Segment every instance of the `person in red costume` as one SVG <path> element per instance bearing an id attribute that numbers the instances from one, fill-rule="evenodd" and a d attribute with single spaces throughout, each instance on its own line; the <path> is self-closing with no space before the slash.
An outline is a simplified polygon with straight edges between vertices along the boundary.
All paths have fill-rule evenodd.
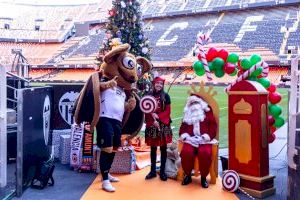
<path id="1" fill-rule="evenodd" d="M 172 142 L 172 132 L 170 126 L 171 120 L 170 116 L 171 112 L 171 103 L 170 96 L 166 93 L 165 93 L 163 89 L 165 80 L 160 77 L 156 77 L 153 81 L 153 91 L 151 95 L 153 95 L 157 101 L 158 106 L 155 112 L 150 114 L 145 114 L 146 129 L 145 130 L 145 141 L 148 146 L 151 146 L 151 150 L 150 154 L 151 160 L 151 170 L 145 178 L 147 180 L 156 177 L 156 157 L 157 147 L 160 146 L 161 155 L 160 178 L 161 180 L 166 181 L 168 176 L 165 173 L 165 167 L 167 155 L 167 144 Z"/>
<path id="2" fill-rule="evenodd" d="M 192 181 L 191 177 L 191 173 L 194 167 L 194 162 L 196 155 L 198 157 L 200 169 L 201 179 L 201 184 L 203 188 L 209 187 L 206 178 L 207 174 L 208 175 L 212 160 L 212 144 L 216 142 L 215 138 L 217 129 L 217 125 L 211 107 L 200 97 L 196 95 L 191 95 L 188 99 L 186 105 L 184 109 L 184 114 L 181 126 L 179 132 L 180 138 L 184 143 L 180 154 L 182 167 L 185 174 L 185 176 L 182 182 L 182 185 L 188 185 Z"/>

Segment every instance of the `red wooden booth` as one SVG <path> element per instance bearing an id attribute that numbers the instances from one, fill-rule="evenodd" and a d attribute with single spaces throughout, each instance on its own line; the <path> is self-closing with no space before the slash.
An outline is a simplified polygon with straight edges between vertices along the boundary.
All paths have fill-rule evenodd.
<path id="1" fill-rule="evenodd" d="M 229 121 L 228 119 L 229 127 L 229 169 L 234 170 L 239 173 L 241 180 L 240 187 L 253 196 L 259 198 L 263 198 L 275 193 L 274 182 L 275 176 L 269 175 L 269 155 L 268 136 L 269 132 L 268 123 L 268 92 L 260 83 L 246 80 L 237 83 L 228 91 L 229 99 L 228 103 L 229 105 Z"/>

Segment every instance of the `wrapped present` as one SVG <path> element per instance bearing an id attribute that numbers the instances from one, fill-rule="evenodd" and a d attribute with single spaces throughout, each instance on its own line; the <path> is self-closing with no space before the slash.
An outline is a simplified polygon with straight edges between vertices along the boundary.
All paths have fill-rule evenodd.
<path id="1" fill-rule="evenodd" d="M 115 156 L 114 161 L 110 170 L 110 173 L 123 174 L 133 173 L 135 171 L 136 167 L 136 160 L 134 148 L 131 146 L 132 147 L 127 147 L 123 148 L 123 151 L 118 151 Z"/>
<path id="2" fill-rule="evenodd" d="M 71 146 L 70 148 L 71 136 L 69 135 L 61 135 L 60 138 L 59 156 L 59 158 L 61 162 L 61 164 L 69 164 L 70 162 L 70 152 Z"/>

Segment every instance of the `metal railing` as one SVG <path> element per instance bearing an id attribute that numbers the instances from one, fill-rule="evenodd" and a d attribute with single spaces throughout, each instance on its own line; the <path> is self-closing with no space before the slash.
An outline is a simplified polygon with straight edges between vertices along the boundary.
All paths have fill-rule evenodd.
<path id="1" fill-rule="evenodd" d="M 6 77 L 6 68 L 0 65 L 0 187 L 2 187 L 6 186 L 7 182 L 7 119 L 6 115 L 7 109 L 7 104 Z"/>
<path id="2" fill-rule="evenodd" d="M 299 76 L 300 76 L 299 64 L 300 55 L 298 55 L 298 56 L 292 59 L 291 62 L 291 86 L 290 91 L 289 108 L 289 112 L 288 133 L 288 164 L 290 168 L 295 169 L 297 168 L 297 166 L 293 159 L 294 159 L 294 155 L 297 155 L 296 142 L 296 131 L 300 131 L 300 127 L 297 127 L 297 116 L 300 115 L 300 97 L 299 93 L 300 85 L 300 80 Z"/>

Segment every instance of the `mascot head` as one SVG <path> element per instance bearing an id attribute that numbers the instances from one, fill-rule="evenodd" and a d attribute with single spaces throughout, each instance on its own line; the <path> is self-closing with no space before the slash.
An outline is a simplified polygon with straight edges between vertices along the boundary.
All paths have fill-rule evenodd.
<path id="1" fill-rule="evenodd" d="M 115 47 L 109 52 L 105 55 L 104 60 L 101 66 L 102 72 L 103 70 L 103 75 L 109 79 L 113 79 L 116 75 L 118 77 L 117 80 L 118 86 L 119 86 L 127 90 L 131 89 L 133 83 L 137 82 L 138 78 L 139 78 L 145 73 L 151 70 L 152 65 L 148 60 L 142 57 L 137 57 L 127 52 L 130 48 L 130 44 L 123 44 Z"/>

